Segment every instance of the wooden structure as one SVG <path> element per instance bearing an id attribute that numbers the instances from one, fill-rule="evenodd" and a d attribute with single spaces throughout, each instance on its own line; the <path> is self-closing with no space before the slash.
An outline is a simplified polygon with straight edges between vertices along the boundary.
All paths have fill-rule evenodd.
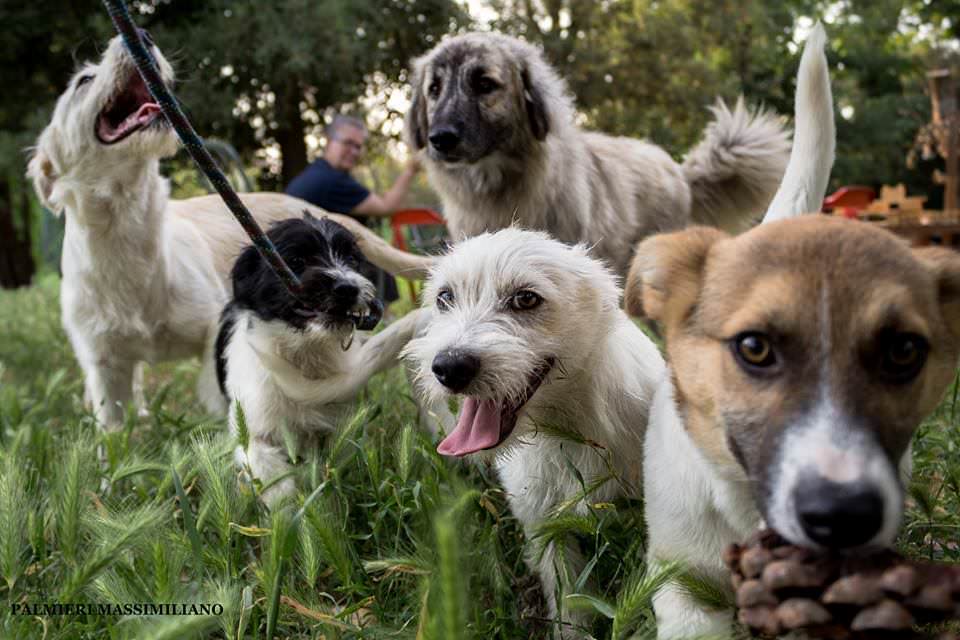
<path id="1" fill-rule="evenodd" d="M 923 209 L 925 198 L 908 196 L 903 185 L 882 188 L 881 196 L 857 214 L 858 218 L 881 225 L 909 239 L 916 246 L 938 244 L 960 250 L 960 203 L 957 196 L 960 191 L 960 102 L 957 78 L 949 69 L 938 69 L 927 73 L 932 110 L 931 122 L 919 131 L 916 145 L 923 148 L 924 156 L 931 157 L 935 151 L 945 159 L 945 171 L 934 173 L 934 181 L 944 185 L 944 207 L 942 211 Z"/>
<path id="2" fill-rule="evenodd" d="M 923 209 L 925 198 L 908 195 L 904 185 L 900 185 L 882 187 L 880 196 L 857 214 L 859 219 L 880 225 L 908 239 L 915 247 L 936 244 L 960 249 L 960 211 L 954 210 L 943 211 Z"/>
<path id="3" fill-rule="evenodd" d="M 932 111 L 931 134 L 936 143 L 939 154 L 946 160 L 945 174 L 935 174 L 935 181 L 944 184 L 944 210 L 949 211 L 958 209 L 958 189 L 960 189 L 960 109 L 958 105 L 957 82 L 950 70 L 946 69 L 933 70 L 927 74 L 930 91 Z"/>

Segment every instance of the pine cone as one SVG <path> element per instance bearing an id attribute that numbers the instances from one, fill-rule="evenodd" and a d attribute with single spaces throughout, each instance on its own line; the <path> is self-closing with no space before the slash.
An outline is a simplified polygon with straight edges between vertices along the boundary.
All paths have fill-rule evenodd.
<path id="1" fill-rule="evenodd" d="M 843 640 L 928 638 L 915 630 L 915 625 L 960 619 L 960 566 L 912 561 L 890 550 L 860 556 L 844 556 L 822 553 L 791 545 L 773 531 L 760 531 L 742 545 L 731 545 L 724 554 L 724 562 L 731 570 L 739 621 L 757 634 L 771 636 L 801 630 L 810 637 Z M 960 640 L 960 636 L 949 633 L 936 636 L 937 640 Z"/>

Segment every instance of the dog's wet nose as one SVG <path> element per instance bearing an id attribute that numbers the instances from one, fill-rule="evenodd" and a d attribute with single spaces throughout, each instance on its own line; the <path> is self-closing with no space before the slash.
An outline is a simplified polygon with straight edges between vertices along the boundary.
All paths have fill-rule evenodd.
<path id="1" fill-rule="evenodd" d="M 805 533 L 815 542 L 828 548 L 835 549 L 856 547 L 868 543 L 883 527 L 884 501 L 878 489 L 864 482 L 836 483 L 817 476 L 811 476 L 801 480 L 794 492 L 797 515 Z"/>
<path id="2" fill-rule="evenodd" d="M 456 128 L 450 126 L 436 129 L 430 133 L 429 140 L 434 149 L 442 153 L 446 153 L 455 149 L 458 145 L 460 141 L 460 135 Z"/>
<path id="3" fill-rule="evenodd" d="M 432 370 L 438 381 L 453 392 L 462 392 L 476 376 L 480 369 L 482 363 L 478 357 L 468 352 L 453 350 L 437 353 L 432 363 Z"/>
<path id="4" fill-rule="evenodd" d="M 359 288 L 351 282 L 345 281 L 338 281 L 333 285 L 332 294 L 337 301 L 343 303 L 351 303 L 355 301 L 359 294 Z"/>

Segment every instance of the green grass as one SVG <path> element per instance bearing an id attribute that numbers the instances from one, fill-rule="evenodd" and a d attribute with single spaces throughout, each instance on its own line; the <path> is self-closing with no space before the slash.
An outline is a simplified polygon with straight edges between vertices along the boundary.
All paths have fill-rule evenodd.
<path id="1" fill-rule="evenodd" d="M 372 379 L 348 424 L 319 451 L 298 451 L 297 480 L 302 492 L 295 504 L 272 513 L 260 506 L 251 487 L 239 480 L 224 422 L 204 415 L 192 394 L 198 363 L 184 362 L 151 367 L 147 373 L 149 418 L 129 416 L 124 429 L 109 435 L 99 432 L 82 404 L 82 380 L 59 322 L 57 278 L 47 277 L 30 289 L 0 293 L 0 600 L 0 638 L 415 638 L 451 640 L 462 638 L 547 638 L 550 630 L 538 584 L 523 562 L 524 538 L 489 470 L 439 457 L 430 438 L 416 430 L 416 410 L 403 374 L 396 370 Z M 569 577 L 576 594 L 567 602 L 596 611 L 595 638 L 647 637 L 651 632 L 650 596 L 662 577 L 644 572 L 642 511 L 636 503 L 594 505 L 584 517 L 562 508 L 530 544 L 532 552 L 547 539 L 579 544 L 589 561 L 583 574 Z M 913 555 L 960 562 L 960 458 L 954 390 L 917 436 L 915 478 L 901 547 Z M 14 605 L 52 603 L 219 603 L 224 613 L 210 616 L 144 616 L 97 612 L 70 616 L 10 615 Z"/>

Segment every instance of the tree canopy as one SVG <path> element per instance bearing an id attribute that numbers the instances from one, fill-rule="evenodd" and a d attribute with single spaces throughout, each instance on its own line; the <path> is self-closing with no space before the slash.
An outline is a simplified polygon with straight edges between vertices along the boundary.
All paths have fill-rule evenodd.
<path id="1" fill-rule="evenodd" d="M 611 133 L 650 138 L 678 157 L 697 140 L 710 117 L 707 108 L 719 95 L 730 101 L 742 93 L 753 103 L 790 115 L 801 37 L 817 17 L 825 20 L 830 41 L 829 56 L 837 109 L 838 151 L 832 185 L 906 182 L 912 192 L 928 193 L 936 207 L 939 189 L 931 181 L 933 163 L 909 168 L 905 161 L 918 129 L 930 120 L 925 70 L 954 63 L 960 35 L 960 0 L 668 0 L 480 0 L 481 24 L 456 0 L 280 0 L 268 3 L 251 0 L 136 0 L 130 4 L 137 22 L 148 29 L 178 70 L 177 92 L 201 135 L 223 138 L 238 148 L 246 163 L 260 168 L 260 188 L 282 188 L 317 149 L 325 119 L 340 109 L 366 115 L 374 127 L 372 164 L 383 165 L 387 139 L 398 139 L 405 104 L 408 62 L 448 34 L 479 27 L 497 29 L 537 42 L 571 85 L 584 125 Z M 0 5 L 0 72 L 5 94 L 0 106 L 0 165 L 7 180 L 0 192 L 0 218 L 11 218 L 23 197 L 24 148 L 36 137 L 77 61 L 95 58 L 113 32 L 102 3 L 90 0 L 37 3 L 7 0 Z M 29 227 L 22 215 L 17 228 Z"/>

